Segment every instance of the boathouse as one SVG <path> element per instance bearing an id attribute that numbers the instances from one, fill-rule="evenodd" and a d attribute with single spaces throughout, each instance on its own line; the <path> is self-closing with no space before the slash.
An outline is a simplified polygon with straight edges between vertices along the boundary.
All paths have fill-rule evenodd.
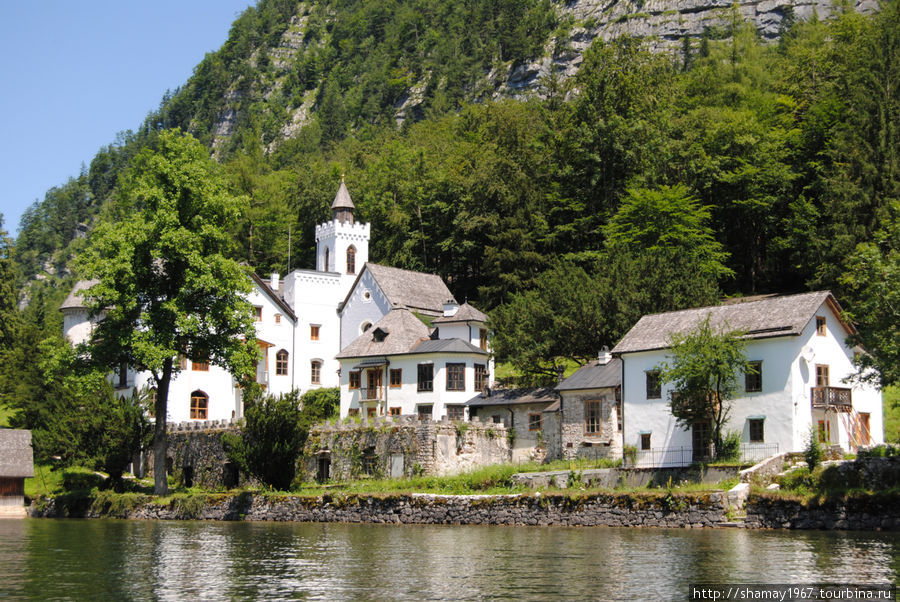
<path id="1" fill-rule="evenodd" d="M 0 429 L 0 517 L 25 516 L 24 497 L 24 479 L 34 477 L 33 453 L 31 443 L 31 430 Z"/>

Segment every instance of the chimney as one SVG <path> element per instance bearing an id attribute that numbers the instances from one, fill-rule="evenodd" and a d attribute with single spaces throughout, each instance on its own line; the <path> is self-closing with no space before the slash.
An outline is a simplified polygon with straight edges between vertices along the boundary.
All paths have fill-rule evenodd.
<path id="1" fill-rule="evenodd" d="M 603 347 L 598 354 L 598 362 L 600 365 L 604 365 L 608 364 L 611 360 L 612 356 L 609 350 L 608 346 L 603 346 Z"/>
<path id="2" fill-rule="evenodd" d="M 278 272 L 271 272 L 270 286 L 273 291 L 278 291 L 280 278 Z"/>
<path id="3" fill-rule="evenodd" d="M 443 317 L 450 317 L 454 316 L 457 312 L 459 308 L 459 303 L 454 299 L 452 298 L 444 302 L 443 307 Z"/>

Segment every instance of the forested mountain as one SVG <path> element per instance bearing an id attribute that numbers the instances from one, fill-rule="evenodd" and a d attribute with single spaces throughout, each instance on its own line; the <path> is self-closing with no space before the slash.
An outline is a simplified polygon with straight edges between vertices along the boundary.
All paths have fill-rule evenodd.
<path id="1" fill-rule="evenodd" d="M 372 260 L 442 275 L 456 294 L 486 309 L 516 307 L 529 294 L 547 298 L 577 277 L 600 287 L 591 310 L 620 317 L 590 326 L 600 337 L 585 342 L 585 349 L 616 341 L 635 315 L 713 300 L 721 294 L 749 294 L 831 288 L 852 311 L 862 307 L 861 284 L 851 278 L 858 244 L 871 243 L 883 254 L 895 251 L 898 193 L 900 17 L 896 2 L 874 3 L 779 2 L 553 1 L 261 0 L 235 21 L 225 46 L 205 58 L 182 88 L 168 93 L 141 126 L 98 152 L 87 170 L 55 189 L 25 213 L 12 255 L 26 298 L 54 301 L 71 281 L 67 266 L 116 190 L 117 176 L 141 147 L 154 145 L 159 130 L 178 127 L 202 140 L 219 160 L 230 188 L 253 199 L 249 214 L 231 226 L 234 254 L 262 273 L 312 265 L 314 225 L 325 218 L 342 172 L 363 220 L 373 222 Z M 39 317 L 53 323 L 56 314 L 42 310 Z"/>

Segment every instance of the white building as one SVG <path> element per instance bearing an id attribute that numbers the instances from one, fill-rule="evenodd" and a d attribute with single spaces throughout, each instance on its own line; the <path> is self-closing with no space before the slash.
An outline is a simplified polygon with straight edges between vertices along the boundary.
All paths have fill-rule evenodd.
<path id="1" fill-rule="evenodd" d="M 272 393 L 286 393 L 296 388 L 303 393 L 313 388 L 347 386 L 350 370 L 335 355 L 386 317 L 390 323 L 400 309 L 417 324 L 415 340 L 435 334 L 435 340 L 421 346 L 414 354 L 418 363 L 431 362 L 435 367 L 434 379 L 445 379 L 448 369 L 458 379 L 456 363 L 466 364 L 462 377 L 465 389 L 446 395 L 443 385 L 426 394 L 415 394 L 416 402 L 399 405 L 404 413 L 426 410 L 429 404 L 440 417 L 448 403 L 461 403 L 472 397 L 476 381 L 482 388 L 493 369 L 487 350 L 486 316 L 469 305 L 458 306 L 439 276 L 368 263 L 370 224 L 355 223 L 353 203 L 343 180 L 332 204 L 333 219 L 316 227 L 316 270 L 296 269 L 283 278 L 274 272 L 267 281 L 252 273 L 253 287 L 248 299 L 254 308 L 256 335 L 260 349 L 256 380 Z M 242 394 L 229 372 L 208 362 L 179 358 L 179 371 L 170 385 L 167 421 L 175 422 L 194 420 L 230 420 L 243 416 Z M 94 328 L 82 295 L 94 282 L 81 281 L 75 287 L 61 307 L 64 318 L 64 334 L 75 344 L 88 341 Z M 154 385 L 150 373 L 123 366 L 111 377 L 119 394 L 126 395 L 135 389 Z M 386 382 L 404 368 L 398 364 L 383 374 Z M 404 379 L 415 378 L 416 365 L 406 366 Z M 381 414 L 389 412 L 387 405 L 366 404 Z M 435 324 L 432 331 L 416 315 Z M 388 383 L 386 391 L 392 394 L 392 408 L 395 392 Z M 390 343 L 400 338 L 395 331 Z M 342 415 L 348 414 L 342 403 Z"/>
<path id="2" fill-rule="evenodd" d="M 848 346 L 845 341 L 854 328 L 842 320 L 840 307 L 828 291 L 746 300 L 717 306 L 644 316 L 613 349 L 613 354 L 622 359 L 623 443 L 641 449 L 639 463 L 682 464 L 707 456 L 711 434 L 710 423 L 697 423 L 687 431 L 678 426 L 667 405 L 669 386 L 660 382 L 657 368 L 667 360 L 670 336 L 690 332 L 708 316 L 713 328 L 745 332 L 747 358 L 757 370 L 742 377 L 743 389 L 736 398 L 724 432 L 738 431 L 750 457 L 756 447 L 760 454 L 804 450 L 810 429 L 815 428 L 822 443 L 839 445 L 847 450 L 883 442 L 882 399 L 879 389 L 847 380 L 854 373 L 853 356 L 863 350 Z"/>
<path id="3" fill-rule="evenodd" d="M 395 307 L 368 327 L 336 357 L 341 363 L 341 417 L 352 415 L 374 416 L 415 414 L 421 418 L 438 420 L 445 416 L 455 420 L 467 420 L 465 403 L 477 393 L 489 386 L 492 367 L 485 326 L 486 316 L 468 304 L 459 306 L 452 299 L 447 301 L 442 317 L 431 320 L 406 307 Z"/>

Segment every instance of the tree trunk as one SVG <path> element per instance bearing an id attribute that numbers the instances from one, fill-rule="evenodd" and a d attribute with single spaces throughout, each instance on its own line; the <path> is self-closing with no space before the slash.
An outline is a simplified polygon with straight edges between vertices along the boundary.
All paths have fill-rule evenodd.
<path id="1" fill-rule="evenodd" d="M 167 401 L 173 366 L 173 359 L 169 358 L 164 361 L 162 375 L 159 381 L 155 406 L 155 420 L 153 445 L 154 465 L 154 494 L 161 496 L 167 495 L 168 489 L 166 464 L 167 456 L 167 435 L 166 431 Z"/>

